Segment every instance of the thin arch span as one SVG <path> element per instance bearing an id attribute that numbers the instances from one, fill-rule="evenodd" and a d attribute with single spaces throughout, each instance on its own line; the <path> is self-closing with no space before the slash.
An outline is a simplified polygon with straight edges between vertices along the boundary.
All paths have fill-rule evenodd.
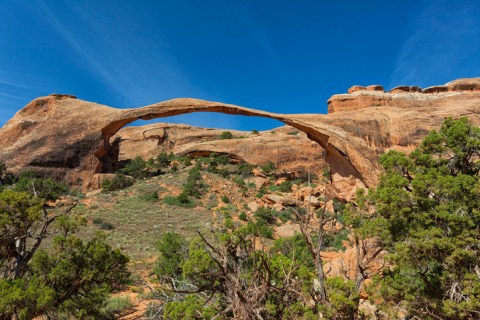
<path id="1" fill-rule="evenodd" d="M 166 101 L 135 109 L 127 109 L 114 116 L 101 131 L 103 140 L 98 148 L 94 153 L 96 157 L 101 161 L 95 172 L 100 172 L 103 161 L 110 156 L 111 149 L 110 138 L 116 134 L 121 128 L 137 120 L 148 120 L 190 113 L 201 112 L 215 112 L 233 115 L 254 116 L 275 119 L 306 133 L 308 138 L 320 144 L 326 151 L 326 160 L 329 165 L 333 173 L 337 172 L 343 176 L 347 176 L 352 175 L 361 180 L 368 186 L 374 185 L 376 181 L 372 174 L 376 167 L 352 145 L 338 134 L 330 131 L 326 128 L 300 120 L 298 115 L 279 114 L 242 107 L 234 105 L 189 98 L 180 98 Z M 303 114 L 302 119 L 306 117 Z"/>

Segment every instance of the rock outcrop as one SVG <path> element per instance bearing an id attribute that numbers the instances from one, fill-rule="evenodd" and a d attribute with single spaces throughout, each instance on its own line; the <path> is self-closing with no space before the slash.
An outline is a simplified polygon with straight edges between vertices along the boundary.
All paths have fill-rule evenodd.
<path id="1" fill-rule="evenodd" d="M 249 161 L 257 157 L 267 159 L 273 150 L 293 148 L 293 152 L 279 151 L 280 162 L 292 168 L 313 160 L 317 169 L 327 165 L 333 174 L 346 178 L 352 188 L 361 184 L 368 186 L 375 185 L 379 171 L 378 156 L 389 149 L 410 150 L 420 142 L 429 130 L 440 127 L 445 117 L 468 116 L 476 125 L 480 124 L 480 79 L 461 79 L 440 86 L 423 89 L 409 86 L 397 87 L 386 93 L 380 85 L 352 88 L 349 94 L 336 95 L 329 99 L 329 114 L 279 114 L 241 107 L 229 104 L 192 99 L 175 99 L 136 109 L 118 109 L 80 100 L 68 95 L 53 95 L 35 99 L 16 114 L 0 131 L 0 138 L 4 146 L 0 152 L 0 158 L 14 171 L 30 168 L 60 175 L 72 183 L 82 183 L 86 188 L 93 183 L 95 174 L 112 173 L 119 161 L 135 154 L 133 143 L 154 144 L 175 142 L 171 151 L 179 153 L 208 152 L 212 151 L 230 153 Z M 267 133 L 236 140 L 234 145 L 213 138 L 219 132 L 204 130 L 206 141 L 199 141 L 191 135 L 191 143 L 187 142 L 189 134 L 176 135 L 164 124 L 157 124 L 144 128 L 123 128 L 138 119 L 148 120 L 193 112 L 218 112 L 235 115 L 256 116 L 276 119 L 290 126 L 274 135 Z M 297 136 L 287 136 L 292 127 L 303 133 Z M 146 153 L 156 151 L 157 148 L 144 147 L 136 149 Z M 295 150 L 307 150 L 305 158 L 297 154 Z M 176 126 L 177 132 L 186 131 L 180 126 Z M 319 145 L 312 145 L 307 138 Z M 200 132 L 192 128 L 191 132 Z"/>
<path id="2" fill-rule="evenodd" d="M 157 156 L 161 152 L 172 152 L 179 155 L 207 155 L 213 152 L 220 154 L 228 154 L 233 158 L 249 162 L 255 165 L 262 165 L 272 161 L 277 169 L 289 172 L 318 172 L 327 167 L 324 149 L 317 143 L 308 139 L 306 134 L 290 126 L 286 126 L 256 133 L 242 131 L 228 130 L 233 135 L 233 139 L 221 139 L 221 134 L 227 130 L 221 129 L 208 129 L 178 124 L 156 123 L 152 125 L 123 127 L 112 139 L 117 141 L 119 150 L 118 161 L 131 160 L 137 156 L 147 159 Z"/>

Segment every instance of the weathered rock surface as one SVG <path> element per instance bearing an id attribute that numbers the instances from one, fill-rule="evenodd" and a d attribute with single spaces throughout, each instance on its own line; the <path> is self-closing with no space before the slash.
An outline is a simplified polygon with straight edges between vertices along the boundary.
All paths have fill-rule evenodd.
<path id="1" fill-rule="evenodd" d="M 228 154 L 235 158 L 257 165 L 262 165 L 272 161 L 279 170 L 299 172 L 317 172 L 328 166 L 325 161 L 324 149 L 317 143 L 307 138 L 306 134 L 290 126 L 286 126 L 256 133 L 241 131 L 229 130 L 233 135 L 233 139 L 221 139 L 221 134 L 227 130 L 221 129 L 208 129 L 178 124 L 157 123 L 146 126 L 124 127 L 111 139 L 117 139 L 119 151 L 118 161 L 131 160 L 137 156 L 147 159 L 157 156 L 161 152 L 172 152 L 176 154 L 207 155 L 213 152 L 220 154 Z"/>
<path id="2" fill-rule="evenodd" d="M 94 174 L 113 172 L 119 161 L 137 153 L 157 152 L 158 148 L 151 145 L 164 140 L 168 147 L 173 140 L 172 152 L 180 153 L 205 152 L 211 151 L 231 153 L 248 161 L 258 157 L 265 159 L 277 150 L 278 162 L 290 169 L 313 160 L 318 168 L 328 165 L 332 173 L 347 178 L 351 176 L 367 186 L 375 185 L 379 171 L 378 155 L 390 149 L 410 150 L 420 142 L 429 130 L 440 127 L 445 117 L 468 116 L 475 124 L 480 125 L 480 78 L 455 80 L 445 85 L 421 90 L 416 87 L 401 87 L 385 93 L 381 86 L 358 87 L 349 94 L 335 95 L 329 101 L 329 114 L 279 114 L 250 109 L 229 104 L 192 99 L 175 99 L 136 109 L 118 109 L 80 100 L 68 95 L 54 95 L 35 99 L 16 114 L 0 131 L 0 138 L 3 144 L 0 157 L 15 172 L 27 167 L 56 174 L 73 183 L 82 183 L 85 187 L 94 183 Z M 305 133 L 307 138 L 320 146 L 314 146 L 301 134 L 296 136 L 285 134 L 262 134 L 232 141 L 210 140 L 218 131 L 199 130 L 204 132 L 205 141 L 194 134 L 190 136 L 178 125 L 178 136 L 164 125 L 156 124 L 142 129 L 123 128 L 128 124 L 140 119 L 146 120 L 188 113 L 207 111 L 278 119 L 291 127 L 280 131 L 285 132 L 294 128 Z M 301 155 L 291 153 L 306 149 L 308 155 L 303 159 Z M 169 136 L 164 138 L 164 128 Z M 140 147 L 134 147 L 136 141 Z"/>

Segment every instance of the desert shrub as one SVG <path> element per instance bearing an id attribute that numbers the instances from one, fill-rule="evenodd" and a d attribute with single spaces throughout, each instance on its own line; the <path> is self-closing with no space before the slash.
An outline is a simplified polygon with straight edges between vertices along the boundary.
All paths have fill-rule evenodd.
<path id="1" fill-rule="evenodd" d="M 95 217 L 97 218 L 94 218 L 92 222 L 94 223 L 92 224 L 99 225 L 103 223 L 103 219 L 99 217 Z"/>
<path id="2" fill-rule="evenodd" d="M 239 219 L 243 221 L 248 221 L 248 220 L 247 216 L 245 212 L 241 212 L 239 215 Z"/>
<path id="3" fill-rule="evenodd" d="M 51 178 L 42 178 L 40 174 L 32 170 L 28 170 L 21 173 L 18 178 L 17 182 L 15 184 L 13 189 L 20 192 L 23 191 L 28 192 L 40 198 L 47 200 L 57 200 L 60 196 L 68 194 L 69 190 L 67 186 L 64 184 L 56 181 Z"/>
<path id="4" fill-rule="evenodd" d="M 248 226 L 251 232 L 257 236 L 258 236 L 269 239 L 273 239 L 274 233 L 274 231 L 272 226 L 266 224 L 263 220 L 259 220 L 254 223 L 250 222 L 249 222 Z"/>
<path id="5" fill-rule="evenodd" d="M 146 168 L 147 164 L 144 160 L 144 159 L 139 156 L 136 156 L 132 161 L 127 164 L 121 169 L 119 171 L 120 174 L 128 175 L 133 177 L 136 179 L 144 179 L 147 175 L 147 173 Z"/>
<path id="6" fill-rule="evenodd" d="M 111 230 L 115 229 L 115 226 L 111 223 L 104 221 L 100 223 L 99 228 L 103 230 Z"/>
<path id="7" fill-rule="evenodd" d="M 244 180 L 240 176 L 236 176 L 233 180 L 237 185 L 238 186 L 241 188 L 246 188 L 246 184 Z"/>
<path id="8" fill-rule="evenodd" d="M 159 257 L 156 264 L 154 271 L 156 275 L 160 278 L 165 277 L 177 277 L 181 275 L 181 262 L 186 258 L 188 246 L 183 236 L 173 232 L 168 232 L 163 234 L 157 245 L 159 253 Z"/>
<path id="9" fill-rule="evenodd" d="M 259 131 L 255 129 L 253 131 L 252 129 L 252 134 L 259 134 Z"/>
<path id="10" fill-rule="evenodd" d="M 292 185 L 291 181 L 286 181 L 282 182 L 279 186 L 279 191 L 284 192 L 290 192 L 292 187 Z"/>
<path id="11" fill-rule="evenodd" d="M 295 221 L 294 215 L 291 211 L 287 210 L 284 210 L 280 212 L 276 212 L 276 217 L 280 219 L 283 222 L 291 221 Z"/>
<path id="12" fill-rule="evenodd" d="M 262 169 L 264 173 L 268 174 L 273 173 L 273 172 L 275 169 L 275 165 L 272 161 L 268 161 L 267 163 L 261 166 L 261 170 Z"/>
<path id="13" fill-rule="evenodd" d="M 142 195 L 141 198 L 146 201 L 155 202 L 159 201 L 158 191 L 153 191 L 153 192 Z"/>
<path id="14" fill-rule="evenodd" d="M 254 167 L 253 165 L 246 162 L 242 162 L 237 168 L 236 173 L 244 179 L 251 176 L 252 175 L 252 171 Z"/>
<path id="15" fill-rule="evenodd" d="M 229 131 L 225 131 L 224 133 L 223 131 L 220 137 L 222 139 L 231 139 L 233 138 L 233 134 Z"/>
<path id="16" fill-rule="evenodd" d="M 107 319 L 114 319 L 116 315 L 133 307 L 134 305 L 130 298 L 128 297 L 110 297 L 106 302 L 104 307 L 101 310 L 101 315 Z"/>
<path id="17" fill-rule="evenodd" d="M 326 248 L 330 248 L 337 252 L 345 250 L 345 248 L 343 245 L 343 241 L 348 239 L 349 232 L 348 229 L 343 229 L 337 232 L 329 232 L 325 233 L 324 238 L 324 245 Z"/>
<path id="18" fill-rule="evenodd" d="M 257 222 L 260 221 L 266 224 L 267 225 L 271 225 L 275 223 L 276 221 L 276 217 L 275 215 L 276 211 L 270 208 L 261 206 L 263 207 L 260 207 L 255 211 L 254 216 L 256 218 Z"/>
<path id="19" fill-rule="evenodd" d="M 217 172 L 221 177 L 225 178 L 229 178 L 231 173 L 230 172 L 229 170 L 225 168 L 222 168 L 217 171 Z"/>
<path id="20" fill-rule="evenodd" d="M 134 181 L 130 178 L 122 174 L 117 174 L 110 180 L 111 179 L 106 179 L 102 181 L 102 192 L 109 192 L 121 190 L 129 187 L 133 185 Z"/>
<path id="21" fill-rule="evenodd" d="M 172 153 L 161 152 L 156 158 L 155 160 L 155 164 L 159 167 L 161 168 L 165 168 L 169 166 L 174 158 L 174 154 Z"/>
<path id="22" fill-rule="evenodd" d="M 183 187 L 183 193 L 184 193 L 189 196 L 193 196 L 199 199 L 204 190 L 205 186 L 205 185 L 202 180 L 200 169 L 200 166 L 197 165 L 190 170 L 189 169 L 189 174 Z"/>
<path id="23" fill-rule="evenodd" d="M 166 204 L 175 206 L 186 207 L 191 207 L 189 208 L 195 207 L 195 202 L 188 197 L 185 193 L 182 193 L 178 196 L 167 196 L 163 198 L 163 202 Z"/>
<path id="24" fill-rule="evenodd" d="M 230 199 L 227 197 L 229 196 L 223 195 L 221 197 L 222 202 L 226 203 L 226 204 L 230 203 Z"/>
<path id="25" fill-rule="evenodd" d="M 65 211 L 47 209 L 44 205 L 44 201 L 27 192 L 18 192 L 11 190 L 4 190 L 0 195 L 0 284 L 0 319 L 33 319 L 47 316 L 51 319 L 101 319 L 100 313 L 111 291 L 125 283 L 129 275 L 127 268 L 128 258 L 118 250 L 114 250 L 106 243 L 104 235 L 98 233 L 87 239 L 77 236 L 76 232 L 86 221 L 69 210 Z M 47 237 L 54 238 L 48 244 L 42 243 Z M 16 246 L 23 250 L 10 250 Z"/>
<path id="26" fill-rule="evenodd" d="M 180 156 L 176 159 L 185 167 L 189 167 L 188 166 L 192 165 L 191 157 L 187 155 L 182 155 L 184 156 Z"/>

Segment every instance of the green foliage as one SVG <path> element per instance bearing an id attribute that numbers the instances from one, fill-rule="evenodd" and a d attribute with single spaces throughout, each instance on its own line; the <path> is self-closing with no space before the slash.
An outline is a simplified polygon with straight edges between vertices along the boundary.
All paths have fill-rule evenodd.
<path id="1" fill-rule="evenodd" d="M 154 202 L 160 201 L 158 191 L 154 191 L 143 195 L 142 198 L 143 199 L 147 201 Z"/>
<path id="2" fill-rule="evenodd" d="M 182 155 L 184 156 L 180 156 L 176 159 L 185 167 L 189 167 L 188 166 L 192 165 L 191 157 L 187 155 Z"/>
<path id="3" fill-rule="evenodd" d="M 348 240 L 349 230 L 347 229 L 342 229 L 337 232 L 331 232 L 325 233 L 324 238 L 324 247 L 327 248 L 333 249 L 333 251 L 340 251 L 345 250 L 345 248 L 342 243 L 344 240 Z"/>
<path id="4" fill-rule="evenodd" d="M 181 275 L 181 265 L 182 261 L 186 258 L 188 246 L 186 240 L 180 235 L 172 232 L 168 232 L 163 234 L 157 246 L 160 255 L 159 256 L 156 266 L 154 270 L 155 274 L 160 278 L 165 277 L 177 277 Z"/>
<path id="5" fill-rule="evenodd" d="M 201 175 L 200 169 L 200 165 L 197 164 L 196 166 L 189 170 L 189 174 L 184 185 L 181 193 L 177 196 L 168 196 L 164 197 L 163 202 L 167 204 L 172 205 L 184 207 L 195 207 L 195 203 L 190 197 L 200 198 L 205 190 L 206 186 L 203 182 Z"/>
<path id="6" fill-rule="evenodd" d="M 161 152 L 156 158 L 155 161 L 155 165 L 160 168 L 167 168 L 171 163 L 174 158 L 174 154 L 172 153 Z M 184 163 L 188 163 L 190 160 L 191 159 L 187 157 L 184 159 Z"/>
<path id="7" fill-rule="evenodd" d="M 103 221 L 99 224 L 99 228 L 102 230 L 111 230 L 115 229 L 115 227 L 112 223 L 104 221 Z"/>
<path id="8" fill-rule="evenodd" d="M 221 197 L 222 202 L 226 203 L 226 204 L 230 203 L 230 199 L 227 197 L 229 196 L 223 195 Z"/>
<path id="9" fill-rule="evenodd" d="M 223 131 L 220 137 L 222 139 L 231 139 L 233 138 L 233 134 L 229 131 L 225 131 L 224 133 Z"/>
<path id="10" fill-rule="evenodd" d="M 251 133 L 254 134 L 259 134 L 259 131 L 255 129 L 254 130 L 253 129 Z"/>
<path id="11" fill-rule="evenodd" d="M 239 215 L 239 219 L 243 221 L 248 221 L 248 218 L 245 212 L 241 212 Z"/>
<path id="12" fill-rule="evenodd" d="M 0 318 L 30 319 L 42 315 L 47 315 L 52 318 L 57 318 L 61 314 L 77 318 L 98 318 L 110 291 L 115 287 L 124 283 L 129 275 L 127 268 L 128 258 L 105 243 L 104 237 L 99 234 L 86 241 L 78 238 L 75 234 L 79 224 L 83 224 L 85 220 L 77 216 L 68 214 L 69 210 L 62 214 L 48 213 L 43 207 L 43 202 L 29 193 L 4 190 L 0 195 L 0 228 L 2 236 L 0 242 Z M 38 248 L 48 232 L 55 234 L 49 250 Z"/>
<path id="13" fill-rule="evenodd" d="M 289 180 L 282 182 L 279 186 L 279 191 L 284 192 L 290 192 L 292 187 L 292 185 L 291 181 L 287 181 Z"/>
<path id="14" fill-rule="evenodd" d="M 275 169 L 276 168 L 274 163 L 272 161 L 268 161 L 268 162 L 261 166 L 262 171 L 266 174 L 272 174 Z"/>
<path id="15" fill-rule="evenodd" d="M 169 303 L 165 306 L 165 309 L 163 319 L 168 320 L 186 320 L 207 319 L 211 319 L 217 314 L 215 307 L 209 305 L 205 305 L 205 301 L 198 297 L 193 295 L 189 295 L 182 301 L 177 301 Z"/>
<path id="16" fill-rule="evenodd" d="M 299 235 L 289 238 L 283 238 L 276 241 L 271 249 L 267 251 L 255 249 L 256 235 L 251 223 L 240 227 L 227 217 L 211 238 L 202 237 L 193 239 L 189 245 L 188 253 L 182 262 L 175 261 L 175 266 L 182 265 L 182 277 L 176 284 L 190 289 L 192 293 L 186 296 L 179 293 L 164 305 L 163 319 L 192 319 L 209 318 L 222 312 L 222 319 L 253 319 L 257 318 L 268 319 L 319 319 L 319 305 L 312 302 L 311 293 L 314 263 L 303 236 Z M 332 287 L 333 302 L 321 312 L 332 314 L 336 312 L 343 315 L 354 302 L 347 300 L 356 298 L 350 283 L 337 281 Z M 330 319 L 352 319 L 349 313 L 350 318 L 333 315 Z"/>
<path id="17" fill-rule="evenodd" d="M 240 176 L 236 176 L 233 180 L 237 185 L 238 186 L 243 189 L 247 189 L 245 188 L 247 187 L 245 181 Z"/>
<path id="18" fill-rule="evenodd" d="M 217 163 L 220 165 L 226 165 L 230 163 L 230 156 L 227 154 L 221 154 L 223 155 L 218 155 L 216 158 Z"/>
<path id="19" fill-rule="evenodd" d="M 104 179 L 102 182 L 102 192 L 106 193 L 109 192 L 121 190 L 129 187 L 133 185 L 134 184 L 134 180 L 122 174 L 116 174 L 111 180 L 109 179 Z"/>
<path id="20" fill-rule="evenodd" d="M 328 319 L 352 319 L 352 315 L 356 315 L 358 311 L 358 306 L 357 302 L 359 298 L 359 294 L 355 287 L 355 283 L 350 280 L 346 280 L 340 277 L 331 277 L 326 279 L 327 294 L 329 298 L 329 303 L 320 306 L 319 308 L 323 315 Z"/>
<path id="21" fill-rule="evenodd" d="M 364 237 L 375 236 L 389 252 L 389 260 L 392 266 L 384 271 L 384 278 L 378 280 L 379 292 L 384 298 L 384 309 L 399 303 L 405 306 L 411 316 L 427 318 L 456 319 L 472 319 L 478 316 L 480 308 L 480 282 L 478 277 L 480 240 L 480 182 L 479 177 L 480 129 L 474 126 L 465 118 L 455 120 L 448 118 L 439 132 L 433 131 L 427 136 L 421 146 L 408 156 L 399 152 L 389 152 L 381 157 L 381 163 L 385 169 L 385 173 L 381 178 L 378 187 L 367 195 L 360 193 L 357 201 L 360 209 L 367 209 L 369 204 L 375 207 L 375 214 L 367 220 L 358 215 L 349 213 L 349 222 L 356 226 Z"/>
<path id="22" fill-rule="evenodd" d="M 238 167 L 237 172 L 236 172 L 242 179 L 246 179 L 246 178 L 251 176 L 252 175 L 252 171 L 254 167 L 253 165 L 246 162 L 242 162 Z"/>
<path id="23" fill-rule="evenodd" d="M 251 233 L 257 236 L 262 237 L 268 239 L 273 239 L 274 235 L 274 232 L 273 227 L 267 224 L 262 220 L 259 220 L 254 223 L 250 222 L 249 222 L 248 226 Z"/>
<path id="24" fill-rule="evenodd" d="M 134 177 L 136 179 L 143 179 L 147 177 L 147 172 L 146 170 L 147 164 L 142 157 L 138 156 L 131 161 L 123 168 L 119 171 L 120 174 L 127 175 Z"/>
<path id="25" fill-rule="evenodd" d="M 276 220 L 276 211 L 273 209 L 266 207 L 261 206 L 255 211 L 254 216 L 258 222 L 261 222 L 267 225 L 270 225 L 275 224 Z"/>
<path id="26" fill-rule="evenodd" d="M 98 217 L 94 218 L 92 222 L 94 223 L 92 224 L 99 225 L 103 223 L 103 219 Z"/>
<path id="27" fill-rule="evenodd" d="M 100 314 L 103 318 L 110 319 L 114 319 L 116 314 L 118 314 L 133 307 L 133 303 L 129 297 L 109 297 L 105 303 L 105 305 L 101 310 Z"/>
<path id="28" fill-rule="evenodd" d="M 163 198 L 163 202 L 166 204 L 176 206 L 191 208 L 195 207 L 195 202 L 188 197 L 189 196 L 184 193 L 182 193 L 178 196 L 167 196 Z"/>
<path id="29" fill-rule="evenodd" d="M 205 188 L 205 184 L 203 183 L 200 171 L 200 167 L 198 166 L 194 166 L 189 172 L 189 174 L 183 187 L 183 193 L 188 196 L 193 196 L 197 198 L 200 198 Z"/>
<path id="30" fill-rule="evenodd" d="M 300 234 L 296 234 L 293 236 L 280 238 L 276 240 L 271 250 L 272 251 L 283 255 L 292 259 L 298 260 L 298 263 L 305 267 L 309 269 L 314 269 L 315 265 L 312 256 L 309 251 L 304 237 Z"/>
<path id="31" fill-rule="evenodd" d="M 14 186 L 14 190 L 20 192 L 24 191 L 43 199 L 48 200 L 54 200 L 58 199 L 61 195 L 66 195 L 69 191 L 67 186 L 54 180 L 51 178 L 42 178 L 41 175 L 32 170 L 28 170 L 23 172 L 19 175 L 18 179 Z"/>

